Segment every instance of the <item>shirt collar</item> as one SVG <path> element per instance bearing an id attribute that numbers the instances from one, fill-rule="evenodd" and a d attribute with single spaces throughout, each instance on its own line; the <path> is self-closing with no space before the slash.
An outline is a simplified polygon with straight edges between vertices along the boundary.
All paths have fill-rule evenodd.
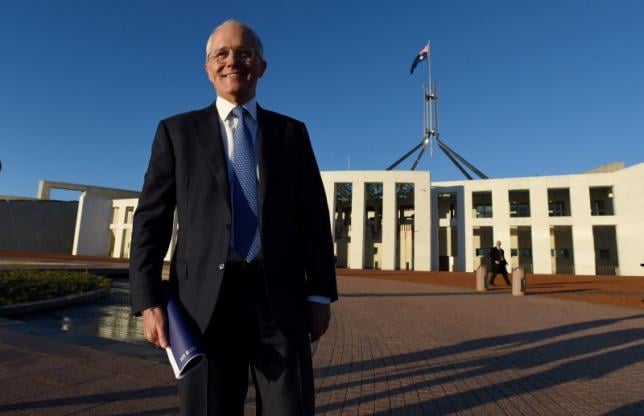
<path id="1" fill-rule="evenodd" d="M 215 104 L 219 114 L 222 120 L 227 120 L 231 113 L 234 108 L 239 106 L 221 97 L 217 96 Z M 241 106 L 246 109 L 253 120 L 257 121 L 257 102 L 255 96 Z"/>

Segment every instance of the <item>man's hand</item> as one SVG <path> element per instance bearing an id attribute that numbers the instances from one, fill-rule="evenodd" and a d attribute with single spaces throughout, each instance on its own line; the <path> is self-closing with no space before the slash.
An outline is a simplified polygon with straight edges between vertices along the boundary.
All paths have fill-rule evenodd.
<path id="1" fill-rule="evenodd" d="M 166 315 L 165 310 L 159 307 L 152 307 L 143 311 L 143 323 L 144 335 L 147 340 L 156 346 L 164 349 L 169 346 L 166 327 Z"/>
<path id="2" fill-rule="evenodd" d="M 327 330 L 329 325 L 331 314 L 330 304 L 326 304 L 309 301 L 308 303 L 310 319 L 311 319 L 311 342 L 317 341 Z"/>

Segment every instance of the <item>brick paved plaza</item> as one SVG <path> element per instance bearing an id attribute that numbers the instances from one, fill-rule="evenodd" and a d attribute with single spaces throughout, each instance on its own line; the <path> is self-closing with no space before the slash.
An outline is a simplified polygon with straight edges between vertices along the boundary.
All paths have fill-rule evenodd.
<path id="1" fill-rule="evenodd" d="M 411 282 L 345 276 L 339 278 L 341 298 L 334 306 L 334 318 L 328 334 L 317 347 L 314 359 L 317 393 L 317 415 L 644 415 L 644 310 L 535 296 L 514 297 L 502 290 L 480 294 L 469 289 Z M 84 339 L 82 347 L 58 335 L 10 320 L 0 320 L 0 415 L 176 415 L 176 391 L 170 370 L 157 351 L 115 342 Z M 254 414 L 252 396 L 247 405 L 247 415 Z"/>

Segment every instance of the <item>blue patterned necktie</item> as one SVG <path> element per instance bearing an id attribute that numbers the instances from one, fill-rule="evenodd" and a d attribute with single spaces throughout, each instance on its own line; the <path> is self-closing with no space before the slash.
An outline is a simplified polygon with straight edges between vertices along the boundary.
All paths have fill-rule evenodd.
<path id="1" fill-rule="evenodd" d="M 258 222 L 258 202 L 256 168 L 256 158 L 251 135 L 245 121 L 245 117 L 248 113 L 244 107 L 237 107 L 232 110 L 238 121 L 233 134 L 233 208 L 235 249 L 247 262 L 251 262 L 259 253 L 261 247 Z"/>

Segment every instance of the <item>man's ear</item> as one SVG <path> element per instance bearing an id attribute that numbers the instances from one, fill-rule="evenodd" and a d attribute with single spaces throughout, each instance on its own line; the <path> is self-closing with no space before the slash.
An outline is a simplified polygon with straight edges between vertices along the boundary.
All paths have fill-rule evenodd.
<path id="1" fill-rule="evenodd" d="M 208 64 L 205 64 L 204 67 L 204 69 L 211 83 L 213 83 L 214 82 L 213 77 L 211 73 L 211 71 L 209 71 Z"/>
<path id="2" fill-rule="evenodd" d="M 259 73 L 258 78 L 261 78 L 266 70 L 267 68 L 267 63 L 266 61 L 262 59 L 260 65 L 260 69 Z"/>

